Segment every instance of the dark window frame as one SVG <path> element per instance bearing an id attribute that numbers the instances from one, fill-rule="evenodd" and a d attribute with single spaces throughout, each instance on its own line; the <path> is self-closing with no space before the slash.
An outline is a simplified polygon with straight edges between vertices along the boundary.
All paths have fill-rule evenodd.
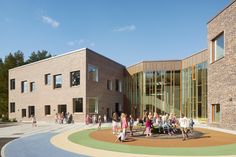
<path id="1" fill-rule="evenodd" d="M 51 106 L 49 105 L 45 105 L 44 109 L 45 111 L 45 115 L 51 115 Z"/>
<path id="2" fill-rule="evenodd" d="M 15 102 L 10 102 L 10 113 L 15 113 L 15 106 L 16 108 Z"/>
<path id="3" fill-rule="evenodd" d="M 15 90 L 15 79 L 10 79 L 10 90 Z"/>
<path id="4" fill-rule="evenodd" d="M 79 86 L 80 85 L 80 70 L 77 70 L 77 71 L 72 71 L 72 72 L 70 72 L 70 86 L 72 87 L 72 86 Z M 74 78 L 74 79 L 76 79 L 75 82 L 73 82 L 73 77 L 76 77 L 76 73 L 77 73 L 77 76 L 78 78 Z M 77 79 L 78 79 L 78 80 Z M 78 82 L 77 82 L 78 81 Z"/>
<path id="5" fill-rule="evenodd" d="M 53 78 L 53 87 L 54 89 L 61 88 L 62 88 L 62 74 L 56 74 L 58 75 L 54 75 Z M 61 84 L 56 84 L 56 78 L 57 76 L 61 76 Z"/>
<path id="6" fill-rule="evenodd" d="M 83 98 L 74 98 L 72 99 L 73 103 L 73 113 L 79 113 L 83 112 Z M 80 106 L 77 106 L 78 105 Z"/>
<path id="7" fill-rule="evenodd" d="M 35 90 L 35 82 L 30 82 L 30 92 L 34 92 Z M 34 84 L 34 89 L 33 87 Z"/>
<path id="8" fill-rule="evenodd" d="M 50 85 L 51 83 L 51 77 L 49 82 L 48 76 L 52 77 L 51 76 L 51 74 L 49 73 L 47 74 L 45 74 L 44 77 L 44 81 L 45 85 Z"/>

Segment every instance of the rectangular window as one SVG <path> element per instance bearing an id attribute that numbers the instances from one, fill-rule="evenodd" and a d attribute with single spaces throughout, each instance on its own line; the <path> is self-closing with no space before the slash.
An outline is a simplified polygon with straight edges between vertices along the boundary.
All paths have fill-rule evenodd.
<path id="1" fill-rule="evenodd" d="M 22 109 L 22 118 L 26 117 L 26 109 Z"/>
<path id="2" fill-rule="evenodd" d="M 80 71 L 75 71 L 70 73 L 71 82 L 71 86 L 76 86 L 80 85 Z"/>
<path id="3" fill-rule="evenodd" d="M 118 91 L 119 89 L 119 80 L 116 79 L 115 82 L 115 90 Z"/>
<path id="4" fill-rule="evenodd" d="M 45 85 L 50 85 L 51 83 L 51 74 L 45 74 L 45 79 L 44 77 L 45 81 Z"/>
<path id="5" fill-rule="evenodd" d="M 122 81 L 116 79 L 115 82 L 116 87 L 116 91 L 122 92 Z"/>
<path id="6" fill-rule="evenodd" d="M 98 113 L 98 99 L 96 98 L 89 98 L 89 113 Z"/>
<path id="7" fill-rule="evenodd" d="M 107 88 L 108 90 L 112 90 L 112 81 L 111 80 L 107 80 Z"/>
<path id="8" fill-rule="evenodd" d="M 15 79 L 11 79 L 10 82 L 10 90 L 14 90 L 15 88 Z"/>
<path id="9" fill-rule="evenodd" d="M 212 104 L 212 122 L 219 123 L 220 121 L 221 115 L 220 104 Z"/>
<path id="10" fill-rule="evenodd" d="M 88 79 L 94 81 L 98 82 L 98 68 L 92 65 L 88 65 Z"/>
<path id="11" fill-rule="evenodd" d="M 27 81 L 22 81 L 21 84 L 21 93 L 26 93 L 28 90 L 28 86 Z"/>
<path id="12" fill-rule="evenodd" d="M 224 57 L 224 33 L 221 33 L 221 34 L 216 37 L 216 38 L 212 40 L 211 49 L 211 61 L 213 62 L 218 60 Z"/>
<path id="13" fill-rule="evenodd" d="M 83 98 L 73 98 L 73 112 L 83 112 Z"/>
<path id="14" fill-rule="evenodd" d="M 61 88 L 62 86 L 62 75 L 60 74 L 56 75 L 54 75 L 54 88 Z"/>
<path id="15" fill-rule="evenodd" d="M 16 112 L 15 111 L 15 102 L 11 102 L 10 105 L 10 113 Z"/>
<path id="16" fill-rule="evenodd" d="M 122 92 L 122 82 L 123 81 L 119 80 L 119 84 L 118 91 L 121 92 Z"/>
<path id="17" fill-rule="evenodd" d="M 29 119 L 31 116 L 35 116 L 35 106 L 28 106 L 28 115 Z"/>
<path id="18" fill-rule="evenodd" d="M 51 113 L 51 109 L 50 105 L 45 105 L 45 115 L 50 115 Z"/>
<path id="19" fill-rule="evenodd" d="M 30 85 L 30 92 L 36 91 L 35 90 L 35 82 L 31 82 Z"/>

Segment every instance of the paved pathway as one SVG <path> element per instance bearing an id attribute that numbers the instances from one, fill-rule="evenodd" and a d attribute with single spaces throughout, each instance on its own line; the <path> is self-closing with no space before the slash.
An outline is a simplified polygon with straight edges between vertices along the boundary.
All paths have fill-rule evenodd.
<path id="1" fill-rule="evenodd" d="M 47 132 L 49 133 L 41 133 L 36 135 L 30 136 L 25 137 L 14 140 L 8 144 L 6 146 L 3 153 L 3 157 L 5 156 L 6 157 L 85 157 L 85 155 L 77 154 L 65 151 L 54 146 L 50 143 L 50 141 L 51 137 L 55 135 L 55 133 L 51 133 Z"/>
<path id="2" fill-rule="evenodd" d="M 74 156 L 84 157 L 85 155 L 92 156 L 108 156 L 117 157 L 115 156 L 130 157 L 128 156 L 136 157 L 140 156 L 147 157 L 151 155 L 147 155 L 131 154 L 125 153 L 108 151 L 96 149 L 91 148 L 83 146 L 70 142 L 67 138 L 70 134 L 77 131 L 86 129 L 91 128 L 97 126 L 86 126 L 82 124 L 62 125 L 43 123 L 38 123 L 39 127 L 32 128 L 31 124 L 20 125 L 12 127 L 0 128 L 0 137 L 21 137 L 5 145 L 2 151 L 2 157 L 55 157 L 53 156 L 60 157 L 76 157 Z M 104 126 L 109 126 L 112 124 L 107 124 Z M 205 125 L 201 127 L 206 127 Z"/>

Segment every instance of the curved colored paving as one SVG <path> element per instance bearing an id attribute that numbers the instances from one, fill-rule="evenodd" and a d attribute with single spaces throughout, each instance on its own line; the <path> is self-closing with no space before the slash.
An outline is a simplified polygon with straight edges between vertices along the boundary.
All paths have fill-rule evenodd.
<path id="1" fill-rule="evenodd" d="M 51 137 L 55 136 L 55 134 L 51 133 L 42 133 L 38 134 L 17 139 L 12 141 L 6 145 L 2 153 L 4 157 L 55 157 L 53 156 L 60 157 L 66 157 L 64 156 L 73 157 L 86 157 L 86 155 L 72 153 L 72 152 L 65 151 L 56 147 L 53 145 L 52 145 L 50 141 Z"/>
<path id="2" fill-rule="evenodd" d="M 113 151 L 127 153 L 138 154 L 159 155 L 165 155 L 186 156 L 209 156 L 230 155 L 236 155 L 236 141 L 232 139 L 235 143 L 216 146 L 206 146 L 207 142 L 205 146 L 197 147 L 157 147 L 143 146 L 133 145 L 127 144 L 130 142 L 118 143 L 120 142 L 117 143 L 101 140 L 96 139 L 90 136 L 97 130 L 91 129 L 88 130 L 81 131 L 71 134 L 68 138 L 69 140 L 75 143 L 85 146 L 98 149 Z M 221 133 L 219 138 L 223 140 L 225 133 Z M 184 141 L 179 140 L 179 145 L 184 143 L 182 142 Z M 157 143 L 162 141 L 155 139 Z M 114 138 L 111 140 L 114 141 Z M 214 144 L 214 139 L 213 142 Z"/>

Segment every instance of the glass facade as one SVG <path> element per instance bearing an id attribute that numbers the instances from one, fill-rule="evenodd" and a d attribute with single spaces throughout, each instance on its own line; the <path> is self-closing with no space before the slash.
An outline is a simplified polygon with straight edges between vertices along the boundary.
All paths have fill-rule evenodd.
<path id="1" fill-rule="evenodd" d="M 158 114 L 173 113 L 179 116 L 182 111 L 187 117 L 198 118 L 207 118 L 207 61 L 182 70 L 164 70 L 144 71 L 136 73 L 130 76 L 125 77 L 124 86 L 124 92 L 126 96 L 125 104 L 130 107 L 129 111 L 133 116 L 138 117 L 142 117 L 145 112 L 157 112 Z"/>
<path id="2" fill-rule="evenodd" d="M 182 70 L 182 101 L 181 110 L 187 117 L 198 118 L 207 118 L 207 62 L 204 62 L 188 68 Z"/>
<path id="3" fill-rule="evenodd" d="M 180 112 L 179 108 L 180 100 L 180 71 L 148 71 L 142 72 L 137 73 L 130 77 L 127 77 L 124 86 L 126 94 L 128 98 L 128 101 L 131 105 L 131 113 L 137 117 L 142 116 L 146 112 L 157 112 L 158 114 L 171 113 L 179 114 Z"/>

